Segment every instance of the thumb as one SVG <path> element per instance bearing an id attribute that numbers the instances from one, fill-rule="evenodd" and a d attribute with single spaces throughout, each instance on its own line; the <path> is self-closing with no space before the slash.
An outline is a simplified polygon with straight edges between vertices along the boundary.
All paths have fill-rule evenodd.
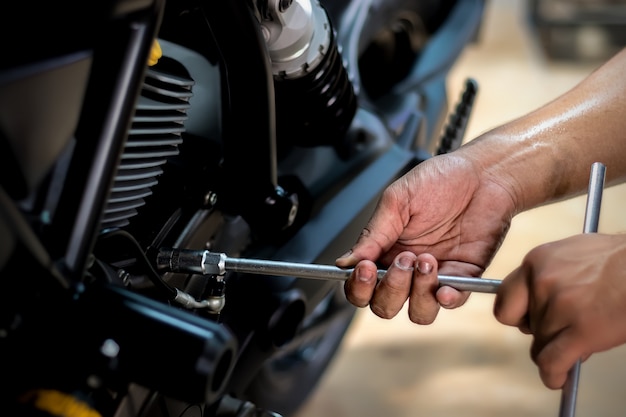
<path id="1" fill-rule="evenodd" d="M 377 261 L 383 250 L 377 242 L 370 237 L 369 229 L 365 228 L 362 231 L 354 246 L 349 250 L 334 261 L 337 267 L 343 268 L 352 267 L 362 260 L 366 259 L 372 261 Z"/>
<path id="2" fill-rule="evenodd" d="M 375 261 L 384 253 L 388 251 L 398 239 L 405 226 L 403 223 L 398 198 L 398 193 L 393 190 L 394 184 L 385 190 L 366 226 L 361 232 L 356 242 L 350 250 L 336 260 L 336 265 L 340 267 L 348 267 L 353 266 L 360 261 L 364 259 Z"/>
<path id="3" fill-rule="evenodd" d="M 518 267 L 507 276 L 503 280 L 499 287 L 495 298 L 493 311 L 496 319 L 502 324 L 517 327 L 524 333 L 530 333 L 528 320 L 529 298 L 530 295 L 524 267 Z"/>

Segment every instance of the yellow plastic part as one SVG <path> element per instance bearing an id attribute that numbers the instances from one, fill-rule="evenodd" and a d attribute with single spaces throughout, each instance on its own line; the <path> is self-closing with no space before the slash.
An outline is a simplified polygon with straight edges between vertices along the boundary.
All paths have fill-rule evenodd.
<path id="1" fill-rule="evenodd" d="M 41 389 L 28 392 L 22 398 L 22 402 L 31 404 L 35 408 L 57 417 L 102 417 L 100 413 L 96 411 L 86 403 L 68 394 L 55 390 Z"/>
<path id="2" fill-rule="evenodd" d="M 158 40 L 155 39 L 152 46 L 149 57 L 148 61 L 148 65 L 151 66 L 155 65 L 162 56 L 162 50 L 158 41 Z"/>

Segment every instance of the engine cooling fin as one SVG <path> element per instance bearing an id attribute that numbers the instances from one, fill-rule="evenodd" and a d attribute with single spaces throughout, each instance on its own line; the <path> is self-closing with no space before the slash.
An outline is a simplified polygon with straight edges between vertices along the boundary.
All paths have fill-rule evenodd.
<path id="1" fill-rule="evenodd" d="M 192 89 L 194 82 L 182 67 L 173 60 L 163 57 L 158 64 L 148 69 L 134 115 L 129 133 L 102 221 L 102 229 L 120 228 L 130 224 L 130 218 L 138 214 L 137 209 L 145 204 L 145 199 L 152 194 L 152 188 L 158 184 L 158 178 L 163 172 L 162 166 L 167 163 L 168 159 L 179 154 L 179 145 L 183 142 L 182 135 L 185 130 L 184 124 L 190 104 L 189 100 L 193 95 Z"/>

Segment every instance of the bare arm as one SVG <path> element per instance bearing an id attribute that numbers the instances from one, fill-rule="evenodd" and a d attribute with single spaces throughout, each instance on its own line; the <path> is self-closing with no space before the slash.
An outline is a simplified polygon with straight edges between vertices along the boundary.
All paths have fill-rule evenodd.
<path id="1" fill-rule="evenodd" d="M 588 182 L 589 169 L 593 162 L 603 162 L 607 167 L 607 186 L 626 180 L 626 49 L 624 49 L 571 90 L 540 108 L 522 117 L 512 121 L 482 135 L 468 144 L 463 151 L 479 166 L 513 193 L 517 213 L 547 203 L 579 194 L 585 190 Z"/>
<path id="2" fill-rule="evenodd" d="M 450 309 L 462 306 L 469 294 L 446 287 L 437 288 L 437 273 L 466 276 L 481 276 L 500 246 L 516 214 L 535 207 L 582 193 L 587 189 L 590 167 L 595 161 L 607 165 L 606 184 L 610 185 L 626 180 L 626 48 L 591 74 L 573 89 L 529 114 L 492 129 L 453 152 L 428 159 L 414 168 L 386 189 L 376 209 L 352 248 L 335 262 L 340 267 L 355 266 L 355 270 L 345 287 L 347 299 L 357 306 L 369 306 L 379 316 L 391 319 L 409 300 L 409 317 L 417 323 L 427 324 L 435 319 L 440 305 Z M 377 262 L 391 268 L 379 284 L 376 280 Z M 413 268 L 403 265 L 412 262 Z"/>

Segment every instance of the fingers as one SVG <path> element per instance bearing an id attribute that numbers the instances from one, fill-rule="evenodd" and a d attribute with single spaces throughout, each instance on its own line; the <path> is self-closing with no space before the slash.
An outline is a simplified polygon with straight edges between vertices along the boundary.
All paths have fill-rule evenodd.
<path id="1" fill-rule="evenodd" d="M 511 326 L 517 327 L 524 333 L 529 333 L 527 313 L 529 309 L 529 292 L 524 270 L 520 267 L 508 275 L 502 282 L 499 287 L 494 302 L 494 316 L 500 323 Z"/>
<path id="2" fill-rule="evenodd" d="M 354 305 L 358 307 L 366 307 L 370 302 L 377 284 L 377 267 L 375 263 L 367 260 L 363 260 L 356 265 L 350 277 L 344 284 L 344 290 L 347 300 Z"/>
<path id="3" fill-rule="evenodd" d="M 538 367 L 540 376 L 545 386 L 552 389 L 557 389 L 562 388 L 567 379 L 569 370 L 574 366 L 579 359 L 582 360 L 588 358 L 588 354 L 583 355 L 578 347 L 580 339 L 570 327 L 560 332 L 542 347 L 538 345 L 538 341 L 536 338 L 531 348 L 531 356 Z"/>
<path id="4" fill-rule="evenodd" d="M 437 263 L 434 257 L 428 254 L 422 254 L 417 257 L 415 270 L 413 275 L 412 286 L 410 291 L 409 300 L 408 314 L 411 321 L 418 324 L 431 324 L 435 319 L 439 310 L 439 303 L 435 297 L 438 287 L 438 272 Z"/>
<path id="5" fill-rule="evenodd" d="M 364 260 L 357 264 L 350 278 L 346 281 L 344 289 L 348 301 L 357 306 L 362 307 L 369 305 L 373 313 L 382 318 L 390 319 L 398 314 L 408 299 L 408 313 L 410 320 L 418 324 L 431 324 L 435 319 L 440 308 L 437 296 L 439 288 L 437 262 L 433 255 L 427 254 L 416 255 L 407 251 L 399 254 L 394 260 L 381 280 L 377 283 L 377 267 L 373 262 Z M 451 305 L 462 304 L 467 295 L 448 287 Z"/>
<path id="6" fill-rule="evenodd" d="M 524 333 L 533 335 L 533 341 L 531 347 L 531 357 L 539 369 L 539 374 L 545 386 L 552 389 L 562 388 L 566 381 L 569 371 L 575 364 L 578 359 L 584 359 L 590 355 L 583 355 L 580 334 L 568 325 L 567 316 L 556 310 L 547 308 L 545 295 L 538 296 L 544 292 L 538 290 L 539 285 L 536 278 L 532 289 L 529 283 L 532 278 L 528 269 L 522 266 L 509 274 L 503 281 L 498 290 L 494 303 L 494 316 L 502 324 L 517 327 Z"/>
<path id="7" fill-rule="evenodd" d="M 364 260 L 356 265 L 350 277 L 344 285 L 347 300 L 360 308 L 369 305 L 373 313 L 382 318 L 389 319 L 395 317 L 409 297 L 411 289 L 417 256 L 410 252 L 401 252 L 394 260 L 381 280 L 377 283 L 377 265 L 370 261 Z"/>
<path id="8" fill-rule="evenodd" d="M 394 260 L 394 261 L 387 270 L 387 272 L 376 288 L 370 303 L 371 310 L 378 316 L 384 318 L 392 318 L 400 311 L 408 298 L 410 293 L 417 256 L 410 252 L 401 252 Z"/>
<path id="9" fill-rule="evenodd" d="M 465 291 L 461 292 L 449 286 L 441 286 L 436 293 L 436 297 L 439 305 L 447 309 L 453 309 L 462 306 L 467 300 L 471 292 Z"/>

